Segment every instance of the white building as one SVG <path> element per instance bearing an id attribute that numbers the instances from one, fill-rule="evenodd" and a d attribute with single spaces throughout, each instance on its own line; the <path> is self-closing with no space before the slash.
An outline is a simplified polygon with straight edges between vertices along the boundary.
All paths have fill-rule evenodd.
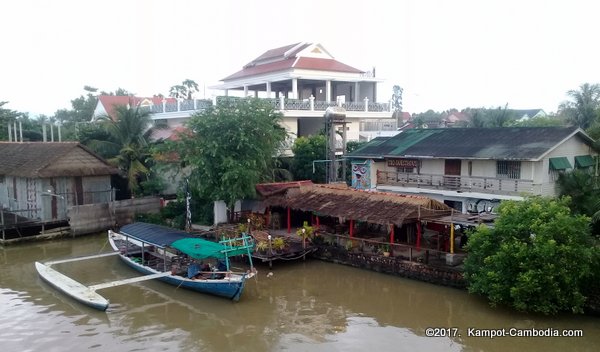
<path id="1" fill-rule="evenodd" d="M 305 136 L 314 134 L 324 127 L 324 111 L 331 106 L 342 106 L 346 111 L 347 131 L 347 139 L 359 141 L 360 121 L 386 121 L 393 122 L 391 107 L 389 102 L 381 103 L 377 102 L 377 84 L 383 80 L 375 76 L 375 72 L 367 72 L 350 66 L 338 61 L 320 44 L 306 43 L 297 43 L 267 51 L 247 64 L 239 71 L 224 78 L 221 84 L 209 88 L 221 91 L 223 96 L 251 96 L 269 100 L 275 109 L 283 113 L 283 124 L 294 140 L 298 136 Z M 171 127 L 180 126 L 193 113 L 211 104 L 215 104 L 221 97 L 217 95 L 212 101 L 196 100 L 190 102 L 166 103 L 162 111 L 153 110 L 153 119 L 165 122 Z"/>
<path id="2" fill-rule="evenodd" d="M 404 131 L 397 136 L 376 138 L 348 156 L 352 161 L 352 183 L 355 188 L 368 189 L 426 196 L 443 202 L 463 212 L 493 211 L 500 201 L 507 199 L 519 200 L 528 195 L 553 196 L 557 194 L 556 183 L 559 174 L 574 168 L 586 169 L 592 172 L 598 172 L 597 157 L 599 152 L 593 148 L 594 141 L 581 129 L 573 127 L 513 127 L 509 128 L 461 128 L 413 129 Z"/>

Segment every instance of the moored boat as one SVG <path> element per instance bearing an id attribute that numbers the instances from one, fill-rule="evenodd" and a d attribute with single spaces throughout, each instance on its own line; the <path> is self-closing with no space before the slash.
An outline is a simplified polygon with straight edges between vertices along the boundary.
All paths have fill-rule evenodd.
<path id="1" fill-rule="evenodd" d="M 196 237 L 186 232 L 158 225 L 139 222 L 123 226 L 118 232 L 109 231 L 108 240 L 113 249 L 118 252 L 121 259 L 129 266 L 145 275 L 154 275 L 164 273 L 170 273 L 170 275 L 159 275 L 157 279 L 175 286 L 213 295 L 219 296 L 238 301 L 243 291 L 246 280 L 257 273 L 252 265 L 251 256 L 254 246 L 254 241 L 250 236 L 244 235 L 238 238 L 222 240 L 218 243 Z M 249 258 L 250 270 L 237 272 L 232 271 L 230 258 L 245 255 Z"/>

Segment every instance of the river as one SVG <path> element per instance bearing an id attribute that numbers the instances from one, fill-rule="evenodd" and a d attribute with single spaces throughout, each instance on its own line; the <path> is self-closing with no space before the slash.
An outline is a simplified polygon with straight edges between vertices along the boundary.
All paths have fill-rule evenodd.
<path id="1" fill-rule="evenodd" d="M 59 293 L 40 280 L 34 267 L 34 262 L 95 254 L 109 250 L 104 233 L 77 238 L 0 247 L 0 350 L 4 352 L 23 351 L 270 351 L 589 351 L 597 351 L 600 344 L 600 318 L 568 314 L 552 317 L 518 313 L 507 309 L 490 307 L 484 299 L 459 290 L 315 260 L 275 263 L 271 276 L 267 265 L 258 265 L 258 277 L 249 281 L 240 301 L 236 303 L 223 299 L 179 289 L 160 282 L 146 282 L 102 290 L 101 294 L 110 300 L 111 305 L 105 313 L 81 305 Z M 90 284 L 130 277 L 137 275 L 114 256 L 74 263 L 63 263 L 52 267 L 84 283 Z M 506 333 L 527 333 L 525 329 L 546 333 L 552 329 L 577 329 L 583 331 L 583 337 L 481 337 L 468 335 L 487 333 L 484 329 L 505 329 Z M 426 327 L 451 328 L 437 331 L 443 337 L 426 337 Z"/>

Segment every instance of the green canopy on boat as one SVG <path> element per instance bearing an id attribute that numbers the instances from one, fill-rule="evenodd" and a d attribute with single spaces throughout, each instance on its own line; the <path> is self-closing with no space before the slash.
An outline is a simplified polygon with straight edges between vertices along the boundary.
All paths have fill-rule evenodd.
<path id="1" fill-rule="evenodd" d="M 214 242 L 213 242 L 198 238 L 184 238 L 176 241 L 171 244 L 172 247 L 196 259 L 203 259 L 212 258 L 223 259 L 227 257 L 236 256 L 244 254 L 248 254 L 248 247 L 252 252 L 252 245 L 247 246 L 233 247 Z"/>
<path id="2" fill-rule="evenodd" d="M 228 248 L 218 243 L 212 242 L 201 239 L 195 238 L 184 238 L 176 241 L 171 244 L 171 247 L 177 249 L 191 257 L 198 259 L 215 258 L 221 259 L 225 257 L 225 251 Z"/>

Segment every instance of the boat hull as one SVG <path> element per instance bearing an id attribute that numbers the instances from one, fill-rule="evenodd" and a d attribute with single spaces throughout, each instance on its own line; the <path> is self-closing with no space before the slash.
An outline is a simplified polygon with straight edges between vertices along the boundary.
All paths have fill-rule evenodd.
<path id="1" fill-rule="evenodd" d="M 58 290 L 85 305 L 99 310 L 104 311 L 108 308 L 109 301 L 88 287 L 78 282 L 39 262 L 35 262 L 36 269 L 43 280 Z"/>
<path id="2" fill-rule="evenodd" d="M 230 299 L 234 301 L 238 301 L 244 288 L 247 275 L 232 275 L 231 277 L 222 279 L 190 279 L 177 275 L 170 275 L 156 279 L 174 286 L 203 293 L 222 297 Z M 123 254 L 118 254 L 121 260 L 130 267 L 139 272 L 146 275 L 156 274 L 161 272 L 140 264 Z M 120 251 L 114 240 L 109 234 L 109 242 L 115 251 Z"/>

